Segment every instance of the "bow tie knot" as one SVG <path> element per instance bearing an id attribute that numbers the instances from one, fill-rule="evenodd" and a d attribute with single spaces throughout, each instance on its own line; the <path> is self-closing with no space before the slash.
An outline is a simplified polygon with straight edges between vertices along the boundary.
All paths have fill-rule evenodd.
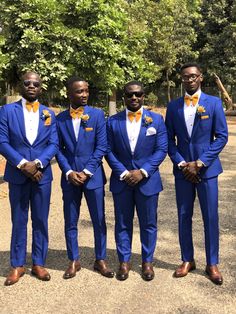
<path id="1" fill-rule="evenodd" d="M 132 121 L 133 123 L 134 118 L 137 123 L 140 119 L 142 115 L 142 112 L 140 110 L 136 112 L 133 112 L 129 111 L 128 113 L 128 117 L 131 123 Z"/>
<path id="2" fill-rule="evenodd" d="M 82 117 L 80 116 L 82 116 L 84 112 L 84 108 L 83 107 L 79 107 L 76 109 L 70 108 L 70 114 L 73 119 L 79 118 L 78 119 Z"/>
<path id="3" fill-rule="evenodd" d="M 32 108 L 33 112 L 36 112 L 39 108 L 39 103 L 38 101 L 32 102 L 28 102 L 27 100 L 26 105 L 26 109 L 30 112 Z"/>
<path id="4" fill-rule="evenodd" d="M 192 105 L 195 106 L 196 106 L 196 105 L 198 102 L 198 95 L 190 96 L 186 95 L 184 98 L 184 102 L 185 102 L 187 106 L 191 106 L 190 105 L 192 101 Z"/>
<path id="5" fill-rule="evenodd" d="M 192 105 L 195 106 L 198 102 L 198 97 L 199 99 L 198 95 L 194 95 L 192 96 L 186 95 L 184 98 L 185 103 L 187 106 L 191 106 L 190 105 L 192 101 Z"/>

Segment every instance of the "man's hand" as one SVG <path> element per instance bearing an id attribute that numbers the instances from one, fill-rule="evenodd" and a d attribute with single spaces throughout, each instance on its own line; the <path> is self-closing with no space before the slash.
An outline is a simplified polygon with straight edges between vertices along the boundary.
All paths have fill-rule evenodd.
<path id="1" fill-rule="evenodd" d="M 125 176 L 124 180 L 128 185 L 133 186 L 134 186 L 140 182 L 143 178 L 144 177 L 141 171 L 139 170 L 130 170 L 128 174 Z"/>
<path id="2" fill-rule="evenodd" d="M 82 171 L 83 172 L 79 172 L 78 175 L 79 179 L 81 183 L 82 184 L 86 183 L 85 182 L 89 177 L 89 175 Z"/>
<path id="3" fill-rule="evenodd" d="M 38 170 L 31 178 L 33 180 L 31 181 L 38 182 L 42 179 L 43 175 L 41 171 Z"/>
<path id="4" fill-rule="evenodd" d="M 69 173 L 68 177 L 68 181 L 74 185 L 79 186 L 83 184 L 84 183 L 80 180 L 79 173 L 75 171 L 73 171 Z"/>
<path id="5" fill-rule="evenodd" d="M 196 161 L 192 161 L 185 164 L 185 165 L 186 166 L 182 165 L 182 171 L 186 180 L 190 181 L 192 183 L 199 183 L 201 180 L 198 174 L 199 174 L 199 167 L 198 169 Z"/>
<path id="6" fill-rule="evenodd" d="M 34 161 L 30 161 L 25 163 L 20 167 L 20 169 L 24 175 L 30 178 L 31 178 L 36 174 L 38 170 L 35 162 Z"/>

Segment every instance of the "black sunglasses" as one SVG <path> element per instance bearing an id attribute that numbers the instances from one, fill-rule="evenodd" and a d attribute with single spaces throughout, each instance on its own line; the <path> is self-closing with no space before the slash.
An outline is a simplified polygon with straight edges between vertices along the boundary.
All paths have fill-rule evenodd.
<path id="1" fill-rule="evenodd" d="M 141 91 L 139 92 L 129 92 L 131 93 L 126 92 L 125 95 L 127 98 L 132 98 L 134 94 L 137 98 L 138 98 L 142 97 L 144 94 L 145 93 Z"/>
<path id="2" fill-rule="evenodd" d="M 29 87 L 32 83 L 35 88 L 41 87 L 40 86 L 40 82 L 38 81 L 24 80 L 23 83 L 24 86 L 27 87 Z"/>

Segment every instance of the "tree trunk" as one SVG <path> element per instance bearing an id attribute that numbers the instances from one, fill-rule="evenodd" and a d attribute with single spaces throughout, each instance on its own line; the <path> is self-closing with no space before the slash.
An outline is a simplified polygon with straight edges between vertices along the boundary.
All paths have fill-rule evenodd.
<path id="1" fill-rule="evenodd" d="M 109 96 L 109 116 L 116 114 L 117 110 L 116 109 L 116 90 L 114 90 L 113 89 L 112 94 L 113 95 Z"/>
<path id="2" fill-rule="evenodd" d="M 167 88 L 167 92 L 168 102 L 172 101 L 171 100 L 170 91 L 170 84 L 169 80 L 168 69 L 166 72 L 166 76 Z"/>

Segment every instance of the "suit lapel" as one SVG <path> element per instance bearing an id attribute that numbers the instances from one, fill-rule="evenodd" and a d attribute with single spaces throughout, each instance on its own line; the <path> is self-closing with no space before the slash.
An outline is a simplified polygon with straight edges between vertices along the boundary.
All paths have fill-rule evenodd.
<path id="1" fill-rule="evenodd" d="M 144 118 L 146 114 L 148 117 L 148 112 L 144 110 L 143 109 L 142 119 L 140 129 L 139 135 L 137 141 L 134 152 L 134 156 L 140 148 L 143 149 L 142 147 L 142 143 L 146 136 L 146 132 L 147 128 L 144 123 Z"/>
<path id="2" fill-rule="evenodd" d="M 193 137 L 197 129 L 200 122 L 200 117 L 198 113 L 196 112 L 195 118 L 194 121 L 193 128 L 191 136 L 191 138 Z M 206 96 L 205 94 L 201 92 L 201 94 L 198 105 L 201 106 L 199 105 L 205 106 L 206 102 Z"/>
<path id="3" fill-rule="evenodd" d="M 82 119 L 81 119 L 79 131 L 78 138 L 76 146 L 76 150 L 78 150 L 83 143 L 84 141 L 85 131 L 86 133 L 85 128 L 85 126 L 83 124 Z M 91 112 L 90 108 L 86 105 L 84 108 L 84 111 L 83 115 L 89 114 L 87 115 L 89 115 L 89 119 L 87 123 L 89 123 L 89 121 L 91 118 Z M 74 134 L 74 131 L 73 132 Z"/>
<path id="4" fill-rule="evenodd" d="M 22 137 L 26 143 L 30 145 L 30 144 L 26 136 L 25 123 L 24 115 L 23 112 L 22 101 L 20 100 L 15 106 L 15 115 L 18 121 L 18 122 Z"/>
<path id="5" fill-rule="evenodd" d="M 181 97 L 180 100 L 179 104 L 178 111 L 179 116 L 182 123 L 181 125 L 183 125 L 184 131 L 185 132 L 188 139 L 190 138 L 188 132 L 185 119 L 184 114 L 184 97 Z"/>
<path id="6" fill-rule="evenodd" d="M 66 118 L 65 122 L 66 128 L 67 126 L 68 133 L 72 140 L 75 145 L 76 143 L 76 139 L 73 126 L 72 119 L 69 112 L 69 109 L 65 111 Z"/>
<path id="7" fill-rule="evenodd" d="M 130 153 L 131 155 L 131 150 L 128 137 L 126 123 L 126 110 L 124 110 L 121 114 L 119 122 L 119 126 L 121 135 L 122 135 L 123 141 L 127 149 Z"/>

